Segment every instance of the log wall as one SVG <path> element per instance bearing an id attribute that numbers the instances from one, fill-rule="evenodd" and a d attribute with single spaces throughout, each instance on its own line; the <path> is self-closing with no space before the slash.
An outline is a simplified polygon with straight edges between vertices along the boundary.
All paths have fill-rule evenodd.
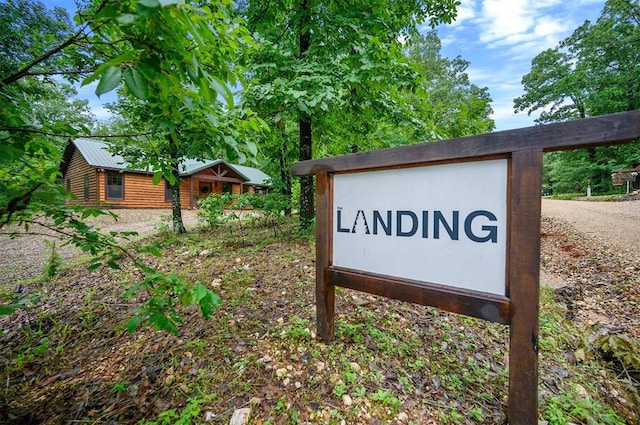
<path id="1" fill-rule="evenodd" d="M 74 151 L 64 178 L 64 187 L 76 197 L 68 201 L 68 203 L 86 205 L 95 205 L 98 198 L 97 188 L 98 186 L 96 170 L 88 165 L 88 164 L 77 150 Z M 88 182 L 88 197 L 85 198 L 85 175 Z"/>

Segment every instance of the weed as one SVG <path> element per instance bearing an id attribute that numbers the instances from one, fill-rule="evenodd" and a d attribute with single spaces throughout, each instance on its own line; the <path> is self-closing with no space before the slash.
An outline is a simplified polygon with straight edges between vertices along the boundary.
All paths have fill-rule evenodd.
<path id="1" fill-rule="evenodd" d="M 557 425 L 572 422 L 584 423 L 589 425 L 604 424 L 621 425 L 625 424 L 624 419 L 620 418 L 611 408 L 603 406 L 599 403 L 595 401 L 589 396 L 576 396 L 575 391 L 564 391 L 557 395 L 547 397 L 544 401 L 544 410 L 543 417 L 548 420 L 550 425 Z"/>
<path id="2" fill-rule="evenodd" d="M 345 383 L 340 381 L 335 384 L 332 392 L 335 396 L 339 398 L 346 394 L 347 392 Z"/>
<path id="3" fill-rule="evenodd" d="M 49 351 L 50 341 L 48 337 L 43 337 L 39 342 L 38 346 L 32 347 L 28 347 L 22 352 L 17 355 L 15 359 L 16 367 L 20 370 L 27 363 L 33 361 L 36 357 Z"/>
<path id="4" fill-rule="evenodd" d="M 473 407 L 473 408 L 469 410 L 466 414 L 466 416 L 476 421 L 481 423 L 484 421 L 484 417 L 482 408 L 478 407 Z"/>
<path id="5" fill-rule="evenodd" d="M 370 396 L 371 400 L 379 402 L 395 411 L 397 411 L 401 406 L 401 404 L 397 397 L 396 398 L 390 390 L 382 390 L 380 389 Z"/>
<path id="6" fill-rule="evenodd" d="M 129 387 L 130 383 L 126 381 L 122 381 L 113 385 L 112 389 L 111 390 L 112 393 L 117 394 L 124 393 Z"/>
<path id="7" fill-rule="evenodd" d="M 46 281 L 50 281 L 59 274 L 61 270 L 63 265 L 62 258 L 56 249 L 56 243 L 51 241 L 45 240 L 45 244 L 50 248 L 50 253 L 45 266 L 44 273 L 44 277 Z"/>
<path id="8" fill-rule="evenodd" d="M 298 316 L 294 316 L 292 320 L 292 326 L 287 328 L 285 331 L 285 336 L 294 339 L 305 340 L 310 338 L 310 334 L 309 321 Z"/>

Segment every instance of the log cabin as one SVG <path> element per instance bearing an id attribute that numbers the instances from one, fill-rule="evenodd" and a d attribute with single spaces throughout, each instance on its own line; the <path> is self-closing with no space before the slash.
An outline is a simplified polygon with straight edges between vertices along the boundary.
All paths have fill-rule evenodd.
<path id="1" fill-rule="evenodd" d="M 122 157 L 109 152 L 107 144 L 100 141 L 80 138 L 75 140 L 70 140 L 65 149 L 60 167 L 65 187 L 74 197 L 67 202 L 89 206 L 94 205 L 116 208 L 172 208 L 172 193 L 167 181 L 163 179 L 159 184 L 153 184 L 153 171 L 137 169 L 130 166 Z M 180 197 L 182 208 L 196 208 L 198 199 L 204 198 L 213 193 L 221 194 L 226 193 L 263 193 L 268 192 L 270 177 L 258 169 L 231 163 L 218 159 L 209 161 L 185 160 L 181 166 Z"/>

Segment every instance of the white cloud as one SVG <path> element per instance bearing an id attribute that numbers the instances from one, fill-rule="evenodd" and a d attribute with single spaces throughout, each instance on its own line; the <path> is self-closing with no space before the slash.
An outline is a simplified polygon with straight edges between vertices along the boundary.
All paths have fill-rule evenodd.
<path id="1" fill-rule="evenodd" d="M 482 5 L 481 18 L 481 27 L 480 40 L 484 43 L 493 43 L 497 45 L 502 44 L 505 40 L 509 45 L 508 38 L 527 33 L 534 24 L 535 20 L 530 7 L 527 1 L 523 0 L 504 1 L 498 0 L 485 0 Z"/>
<path id="2" fill-rule="evenodd" d="M 443 43 L 443 54 L 450 58 L 460 55 L 471 63 L 467 71 L 471 82 L 482 87 L 488 87 L 493 100 L 494 118 L 498 130 L 532 126 L 537 113 L 530 117 L 525 113 L 513 114 L 513 100 L 523 94 L 521 79 L 531 68 L 531 59 L 546 49 L 555 47 L 563 39 L 568 36 L 587 19 L 595 22 L 604 4 L 605 0 L 575 0 L 571 2 L 559 0 L 489 0 L 463 1 L 461 7 L 463 12 L 456 24 L 439 27 L 439 34 Z"/>
<path id="3" fill-rule="evenodd" d="M 471 20 L 476 17 L 476 0 L 463 0 L 460 5 L 457 9 L 457 15 L 455 21 L 451 25 L 455 27 L 462 24 L 467 21 Z"/>

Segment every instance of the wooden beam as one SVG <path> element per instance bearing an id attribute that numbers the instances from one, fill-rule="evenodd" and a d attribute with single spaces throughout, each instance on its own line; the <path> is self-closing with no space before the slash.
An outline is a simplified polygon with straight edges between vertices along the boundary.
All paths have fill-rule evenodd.
<path id="1" fill-rule="evenodd" d="M 335 267 L 330 267 L 328 272 L 329 281 L 339 286 L 403 301 L 426 306 L 434 306 L 446 311 L 470 316 L 502 324 L 508 324 L 510 319 L 509 299 L 502 296 L 486 293 L 482 293 L 464 289 L 394 277 Z"/>
<path id="2" fill-rule="evenodd" d="M 543 153 L 540 148 L 526 151 L 514 152 L 512 158 L 510 181 L 510 226 L 511 230 L 509 240 L 509 297 L 511 301 L 509 376 L 509 398 L 508 411 L 509 423 L 513 425 L 537 424 L 538 410 L 538 341 L 540 232 L 542 159 Z"/>
<path id="3" fill-rule="evenodd" d="M 292 165 L 292 174 L 296 176 L 312 175 L 321 171 L 335 172 L 417 165 L 437 161 L 450 161 L 483 156 L 499 155 L 525 149 L 540 149 L 544 151 L 563 150 L 629 142 L 640 137 L 640 110 L 633 111 L 566 122 L 484 134 L 436 142 L 430 142 L 381 150 L 371 151 L 336 157 L 299 162 Z"/>
<path id="4" fill-rule="evenodd" d="M 316 178 L 316 304 L 317 330 L 319 338 L 327 343 L 334 339 L 334 310 L 335 288 L 330 282 L 328 276 L 328 270 L 331 264 L 332 252 L 332 213 L 332 178 L 326 173 L 319 173 Z"/>

